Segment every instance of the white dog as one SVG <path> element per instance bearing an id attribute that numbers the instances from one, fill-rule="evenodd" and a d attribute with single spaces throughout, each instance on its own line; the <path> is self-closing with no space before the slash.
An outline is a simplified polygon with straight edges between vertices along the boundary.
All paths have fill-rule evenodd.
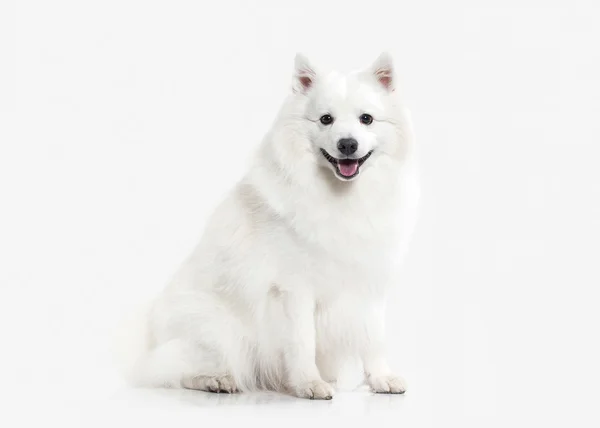
<path id="1" fill-rule="evenodd" d="M 383 53 L 370 68 L 348 74 L 316 69 L 301 55 L 296 56 L 293 88 L 246 175 L 212 215 L 200 244 L 161 295 L 151 304 L 134 333 L 140 346 L 131 361 L 129 376 L 137 385 L 182 387 L 217 392 L 231 392 L 264 389 L 284 391 L 303 398 L 330 399 L 340 365 L 350 357 L 362 360 L 366 382 L 377 393 L 404 393 L 404 382 L 390 371 L 385 354 L 384 315 L 386 292 L 397 280 L 397 269 L 404 254 L 415 218 L 418 195 L 413 134 L 407 111 L 400 104 L 391 58 Z"/>

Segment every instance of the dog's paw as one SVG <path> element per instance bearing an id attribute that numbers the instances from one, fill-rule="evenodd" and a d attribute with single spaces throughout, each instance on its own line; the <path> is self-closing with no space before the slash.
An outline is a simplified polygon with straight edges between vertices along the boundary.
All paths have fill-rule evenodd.
<path id="1" fill-rule="evenodd" d="M 223 375 L 221 376 L 203 376 L 185 377 L 181 383 L 183 387 L 189 389 L 200 390 L 217 393 L 235 393 L 239 391 L 234 380 L 230 375 Z"/>
<path id="2" fill-rule="evenodd" d="M 292 393 L 296 396 L 300 398 L 331 400 L 334 394 L 334 390 L 328 383 L 321 380 L 316 380 L 307 382 L 297 386 L 292 387 Z"/>
<path id="3" fill-rule="evenodd" d="M 405 382 L 399 377 L 391 375 L 387 376 L 381 376 L 377 377 L 371 376 L 369 377 L 368 382 L 372 390 L 377 393 L 402 394 L 406 391 Z"/>

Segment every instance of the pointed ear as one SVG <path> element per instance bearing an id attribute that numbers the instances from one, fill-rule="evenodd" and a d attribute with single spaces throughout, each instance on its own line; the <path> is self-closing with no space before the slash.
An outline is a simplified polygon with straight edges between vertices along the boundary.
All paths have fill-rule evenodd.
<path id="1" fill-rule="evenodd" d="M 293 91 L 297 93 L 306 93 L 313 85 L 315 81 L 316 77 L 316 73 L 314 68 L 303 54 L 297 53 L 295 58 L 295 62 L 293 84 Z"/>
<path id="2" fill-rule="evenodd" d="M 380 84 L 387 90 L 391 92 L 394 91 L 396 82 L 395 81 L 395 75 L 393 63 L 390 53 L 384 52 L 377 58 L 371 67 L 371 72 Z"/>

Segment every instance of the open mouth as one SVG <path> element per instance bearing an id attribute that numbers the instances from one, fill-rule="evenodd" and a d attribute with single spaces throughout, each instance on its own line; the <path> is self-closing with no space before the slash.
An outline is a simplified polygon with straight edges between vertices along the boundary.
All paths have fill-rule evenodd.
<path id="1" fill-rule="evenodd" d="M 336 172 L 338 176 L 346 180 L 352 179 L 358 175 L 360 167 L 371 155 L 373 151 L 369 151 L 366 155 L 361 158 L 355 159 L 338 159 L 332 156 L 325 150 L 321 148 L 321 152 L 328 161 L 335 166 Z"/>

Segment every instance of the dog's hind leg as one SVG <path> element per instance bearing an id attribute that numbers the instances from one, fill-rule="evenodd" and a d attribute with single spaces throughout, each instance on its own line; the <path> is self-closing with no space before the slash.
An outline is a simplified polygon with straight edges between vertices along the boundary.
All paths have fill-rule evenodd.
<path id="1" fill-rule="evenodd" d="M 187 389 L 199 390 L 218 393 L 224 392 L 225 393 L 236 393 L 238 390 L 236 383 L 232 376 L 228 375 L 222 375 L 208 376 L 206 375 L 190 376 L 183 375 L 181 382 L 182 386 Z"/>
<path id="2" fill-rule="evenodd" d="M 196 345 L 191 359 L 193 370 L 182 373 L 180 385 L 184 388 L 188 389 L 219 393 L 234 393 L 240 391 L 233 376 L 229 372 L 221 351 L 215 349 Z"/>

